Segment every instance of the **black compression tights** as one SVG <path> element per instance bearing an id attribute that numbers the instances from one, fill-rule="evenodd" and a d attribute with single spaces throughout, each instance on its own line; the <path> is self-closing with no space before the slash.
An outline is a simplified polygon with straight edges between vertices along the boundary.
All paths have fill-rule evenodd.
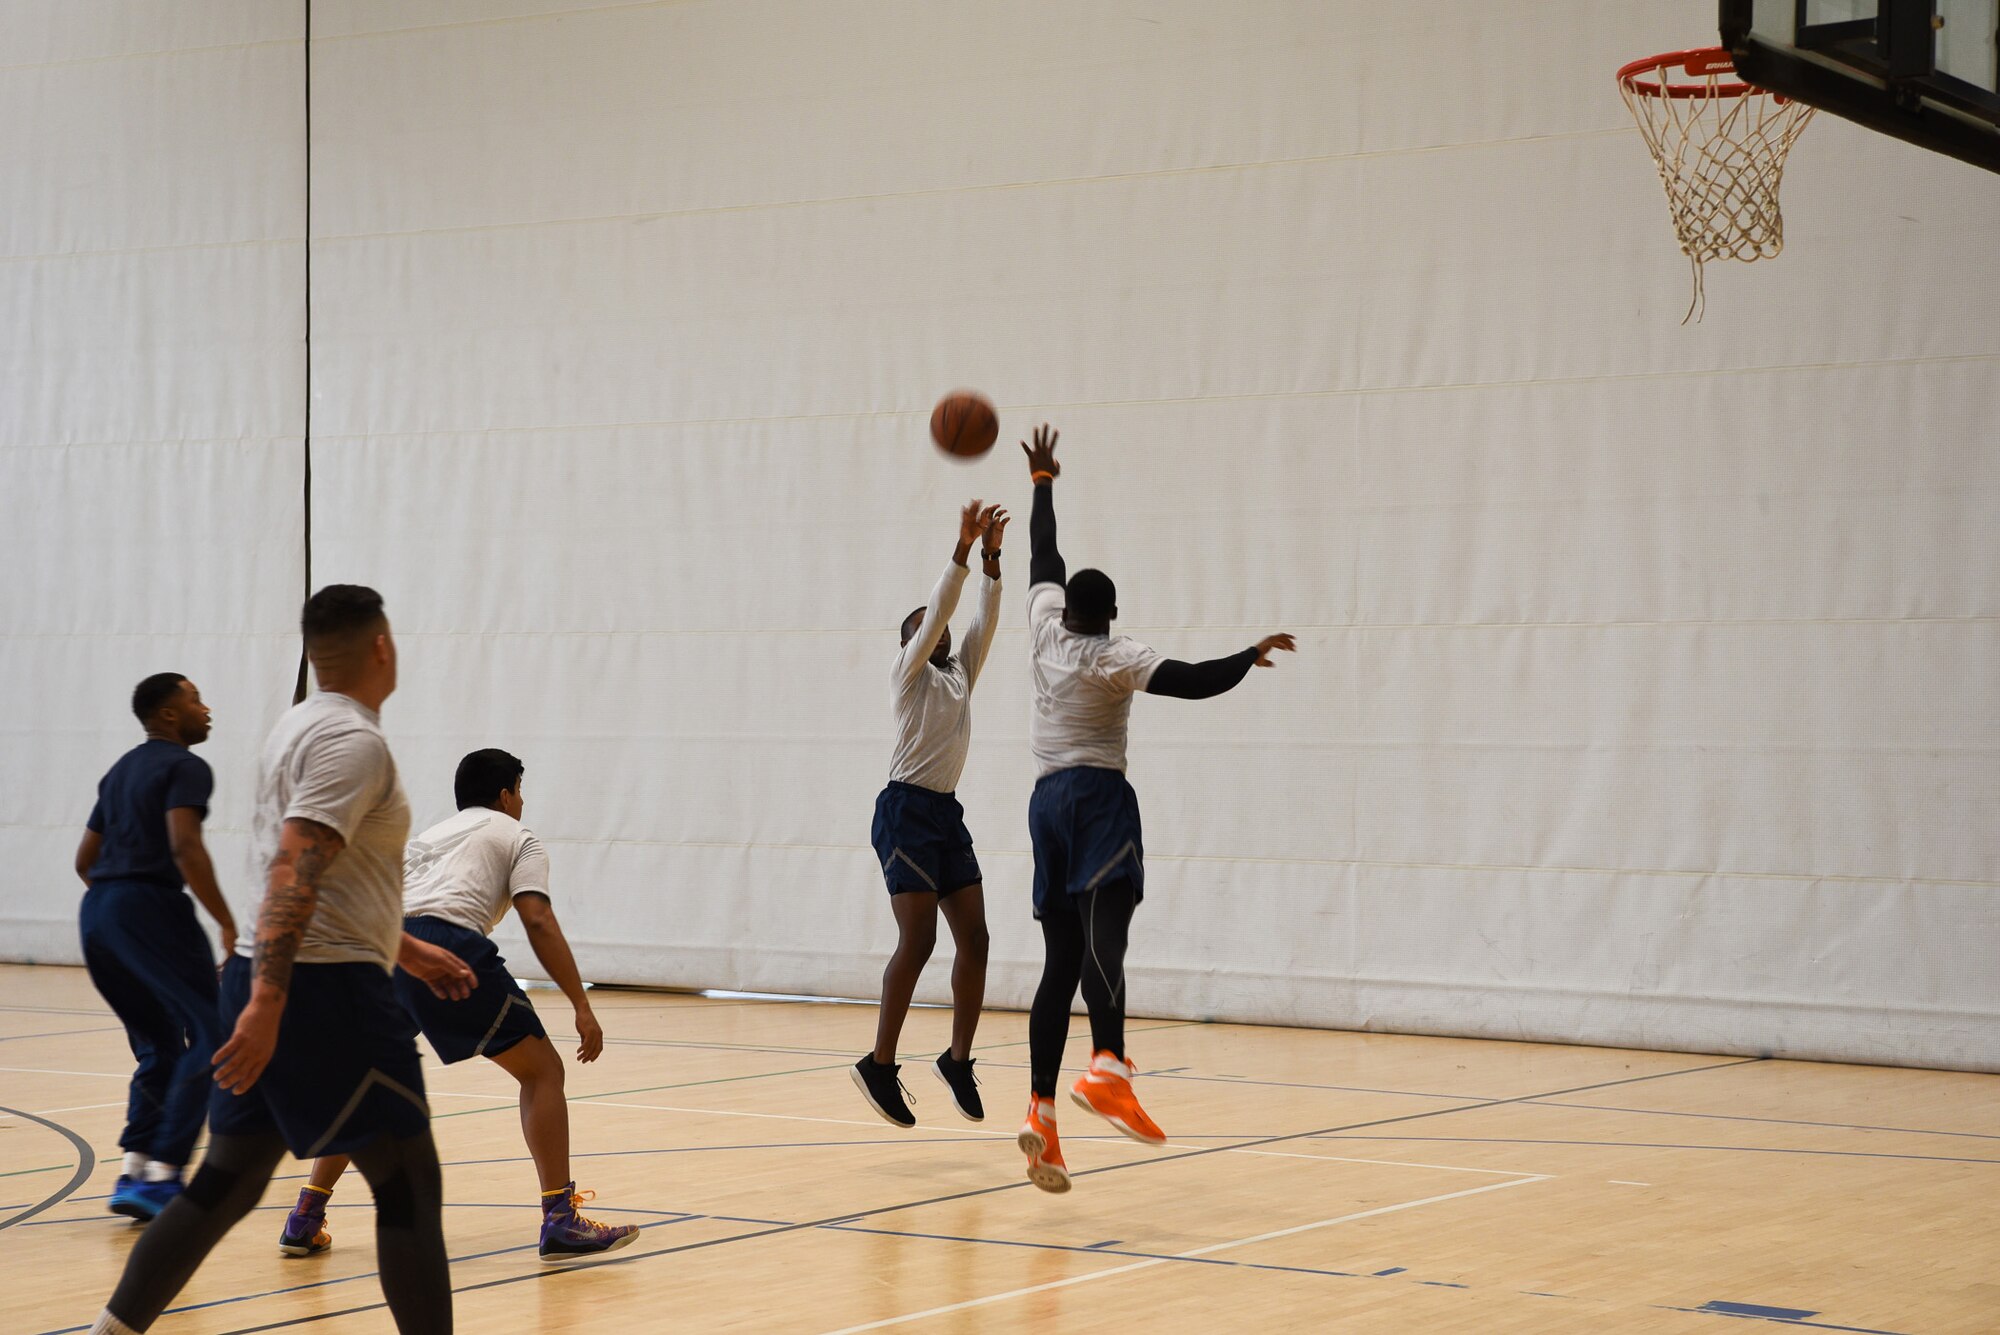
<path id="1" fill-rule="evenodd" d="M 188 1187 L 140 1235 L 107 1308 L 133 1330 L 147 1331 L 223 1236 L 256 1206 L 286 1150 L 276 1133 L 247 1136 L 215 1136 Z M 404 1140 L 380 1139 L 352 1155 L 374 1193 L 381 1288 L 400 1332 L 448 1335 L 452 1329 L 451 1296 L 441 1221 L 441 1170 L 429 1131 Z"/>
<path id="2" fill-rule="evenodd" d="M 1124 965 L 1130 921 L 1138 901 L 1130 881 L 1121 879 L 1086 895 L 1068 896 L 1055 892 L 1059 901 L 1047 904 L 1041 923 L 1045 945 L 1045 968 L 1030 1011 L 1031 1085 L 1036 1096 L 1053 1099 L 1068 1031 L 1071 1008 L 1080 983 L 1091 1023 L 1093 1050 L 1106 1050 L 1123 1059 L 1125 1006 Z"/>

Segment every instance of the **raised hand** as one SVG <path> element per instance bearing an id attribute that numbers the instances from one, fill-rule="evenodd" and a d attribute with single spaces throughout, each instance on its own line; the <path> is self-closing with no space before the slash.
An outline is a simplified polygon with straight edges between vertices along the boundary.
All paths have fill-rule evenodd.
<path id="1" fill-rule="evenodd" d="M 1268 655 L 1274 650 L 1282 650 L 1288 652 L 1296 652 L 1294 637 L 1286 632 L 1264 637 L 1255 647 L 1258 655 L 1254 666 L 1267 668 L 1274 666 Z"/>
<path id="2" fill-rule="evenodd" d="M 1026 442 L 1021 442 L 1032 475 L 1046 473 L 1051 477 L 1060 476 L 1060 465 L 1056 459 L 1054 451 L 1059 434 L 1046 423 L 1036 428 L 1032 447 Z"/>
<path id="3" fill-rule="evenodd" d="M 1002 539 L 1010 517 L 1005 509 L 998 505 L 987 507 L 981 517 L 981 527 L 984 534 L 983 549 L 997 552 L 1001 549 Z"/>
<path id="4" fill-rule="evenodd" d="M 985 526 L 984 518 L 986 513 L 982 506 L 981 500 L 975 498 L 962 508 L 959 524 L 959 546 L 968 550 L 981 536 Z"/>

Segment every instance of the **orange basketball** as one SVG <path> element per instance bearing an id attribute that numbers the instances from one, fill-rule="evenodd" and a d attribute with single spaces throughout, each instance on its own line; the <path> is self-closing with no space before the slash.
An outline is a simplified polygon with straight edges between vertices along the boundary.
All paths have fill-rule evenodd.
<path id="1" fill-rule="evenodd" d="M 971 458 L 985 454 L 996 442 L 998 431 L 998 421 L 993 405 L 977 392 L 961 390 L 945 396 L 936 406 L 930 419 L 930 431 L 934 441 L 940 449 L 956 457 Z"/>

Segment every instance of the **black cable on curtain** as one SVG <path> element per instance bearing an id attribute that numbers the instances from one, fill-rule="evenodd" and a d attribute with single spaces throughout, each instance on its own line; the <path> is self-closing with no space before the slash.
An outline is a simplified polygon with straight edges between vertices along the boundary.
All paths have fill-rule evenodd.
<path id="1" fill-rule="evenodd" d="M 312 0 L 302 0 L 304 24 L 303 56 L 304 132 L 304 330 L 303 345 L 304 369 L 303 472 L 302 516 L 304 588 L 301 602 L 313 592 L 312 556 L 313 492 L 312 452 L 311 266 L 312 213 L 311 208 L 312 167 L 311 56 Z M 308 663 L 302 642 L 293 699 L 295 705 L 305 700 L 308 683 Z"/>

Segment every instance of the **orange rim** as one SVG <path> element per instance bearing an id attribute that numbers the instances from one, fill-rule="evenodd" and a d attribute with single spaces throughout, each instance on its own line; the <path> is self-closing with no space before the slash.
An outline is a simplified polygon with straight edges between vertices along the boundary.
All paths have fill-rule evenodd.
<path id="1" fill-rule="evenodd" d="M 1715 75 L 1734 74 L 1733 61 L 1725 48 L 1711 47 L 1656 55 L 1631 62 L 1617 70 L 1617 79 L 1624 88 L 1637 96 L 1683 98 L 1724 98 L 1739 97 L 1765 91 L 1747 83 L 1711 81 Z M 1703 82 L 1673 82 L 1667 72 L 1676 67 L 1689 79 L 1699 79 Z"/>

